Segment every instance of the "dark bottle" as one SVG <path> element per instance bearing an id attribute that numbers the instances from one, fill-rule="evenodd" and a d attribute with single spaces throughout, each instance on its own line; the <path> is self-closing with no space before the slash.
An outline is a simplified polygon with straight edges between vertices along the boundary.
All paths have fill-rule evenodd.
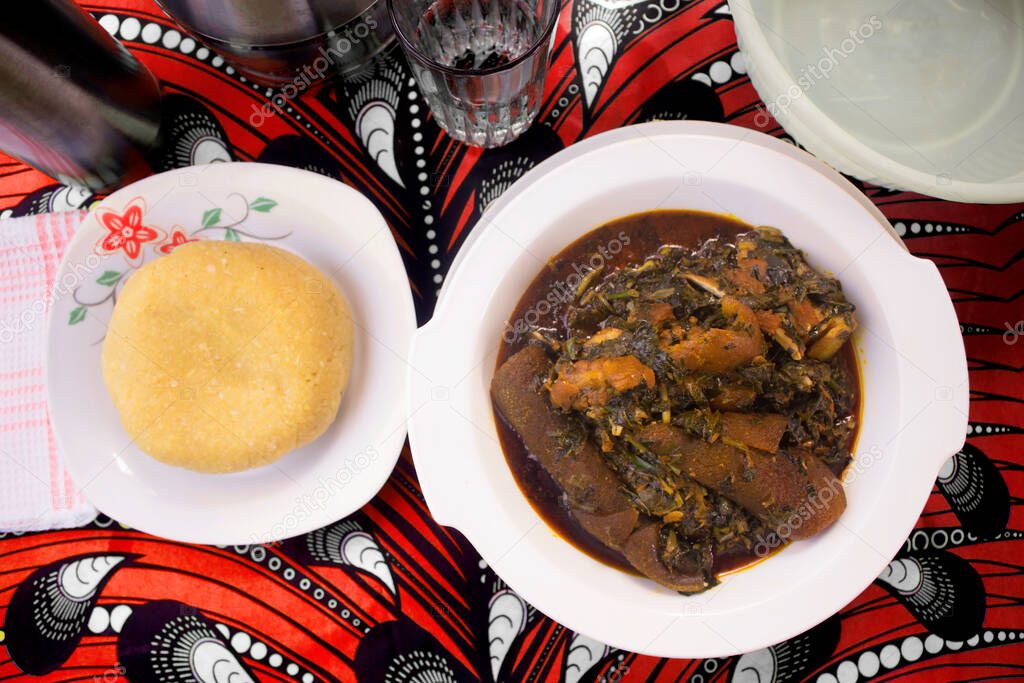
<path id="1" fill-rule="evenodd" d="M 0 26 L 0 148 L 66 184 L 85 186 L 95 192 L 107 191 L 121 183 L 140 178 L 151 171 L 145 155 L 158 139 L 160 94 L 158 84 L 151 73 L 91 17 L 69 0 L 32 0 L 8 9 Z"/>

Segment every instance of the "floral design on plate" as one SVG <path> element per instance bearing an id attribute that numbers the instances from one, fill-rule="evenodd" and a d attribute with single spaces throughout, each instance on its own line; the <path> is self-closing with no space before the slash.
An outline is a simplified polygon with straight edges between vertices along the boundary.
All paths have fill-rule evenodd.
<path id="1" fill-rule="evenodd" d="M 241 241 L 241 236 L 266 241 L 275 241 L 284 239 L 292 235 L 291 231 L 279 235 L 269 236 L 256 235 L 241 230 L 237 227 L 245 222 L 253 211 L 263 213 L 268 213 L 278 204 L 275 200 L 262 196 L 250 201 L 243 195 L 239 193 L 232 193 L 226 198 L 232 201 L 230 206 L 208 208 L 204 211 L 201 218 L 201 227 L 191 233 L 192 237 L 209 230 L 224 230 L 223 239 L 227 241 Z M 240 214 L 239 218 L 230 219 L 236 212 Z M 229 218 L 229 222 L 224 223 L 225 213 Z"/>
<path id="2" fill-rule="evenodd" d="M 175 226 L 171 233 L 170 239 L 158 247 L 158 251 L 162 254 L 169 254 L 177 247 L 187 243 L 200 241 L 198 239 L 188 237 L 179 226 Z"/>
<path id="3" fill-rule="evenodd" d="M 146 212 L 145 199 L 136 196 L 121 213 L 105 208 L 99 209 L 98 217 L 101 224 L 106 228 L 107 232 L 98 243 L 97 250 L 100 254 L 111 254 L 122 252 L 131 260 L 137 259 L 141 254 L 145 244 L 159 240 L 163 233 L 158 229 L 143 223 L 143 218 Z"/>
<path id="4" fill-rule="evenodd" d="M 132 198 L 121 212 L 103 207 L 98 210 L 98 220 L 107 232 L 96 242 L 95 251 L 100 257 L 107 257 L 102 273 L 93 281 L 80 283 L 72 292 L 76 307 L 69 312 L 67 325 L 76 325 L 82 322 L 90 309 L 108 304 L 115 305 L 121 287 L 131 273 L 146 263 L 146 249 L 151 248 L 153 257 L 168 255 L 176 248 L 186 243 L 200 241 L 199 234 L 212 230 L 223 230 L 222 240 L 240 242 L 243 236 L 260 241 L 276 241 L 288 237 L 292 232 L 276 235 L 259 235 L 239 229 L 253 212 L 268 213 L 277 206 L 277 201 L 262 195 L 250 201 L 242 193 L 233 193 L 227 196 L 223 206 L 217 206 L 203 210 L 198 226 L 190 234 L 185 227 L 175 224 L 168 232 L 147 220 L 147 204 L 142 196 Z"/>

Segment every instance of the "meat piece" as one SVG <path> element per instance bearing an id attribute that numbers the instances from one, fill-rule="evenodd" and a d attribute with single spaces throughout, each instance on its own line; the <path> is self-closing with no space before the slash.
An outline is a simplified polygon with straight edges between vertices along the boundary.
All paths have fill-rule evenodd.
<path id="1" fill-rule="evenodd" d="M 570 429 L 569 418 L 551 409 L 543 394 L 542 381 L 550 371 L 551 363 L 541 348 L 527 347 L 510 358 L 496 372 L 491 385 L 492 396 L 500 414 L 518 434 L 526 446 L 564 491 L 571 511 L 584 529 L 604 544 L 621 551 L 635 568 L 650 579 L 680 592 L 699 592 L 713 584 L 709 573 L 712 566 L 711 548 L 707 544 L 673 550 L 673 567 L 666 566 L 661 557 L 666 550 L 660 539 L 660 523 L 652 522 L 637 528 L 639 513 L 622 493 L 619 480 L 594 447 L 586 441 L 568 452 L 563 448 L 561 435 Z"/>
<path id="2" fill-rule="evenodd" d="M 749 362 L 762 352 L 752 351 L 749 336 L 728 329 L 713 328 L 697 332 L 677 344 L 670 345 L 666 350 L 671 358 L 688 370 L 696 372 L 713 373 L 726 372 Z"/>
<path id="3" fill-rule="evenodd" d="M 574 517 L 584 529 L 602 543 L 613 548 L 620 548 L 636 527 L 639 517 L 639 513 L 634 507 L 625 510 L 604 514 L 591 513 L 578 509 L 571 511 Z"/>
<path id="4" fill-rule="evenodd" d="M 721 303 L 723 313 L 734 320 L 731 328 L 696 328 L 687 332 L 686 338 L 675 344 L 664 344 L 663 348 L 671 358 L 691 372 L 722 373 L 747 364 L 764 353 L 764 341 L 754 311 L 734 297 L 724 296 Z"/>
<path id="5" fill-rule="evenodd" d="M 748 232 L 738 237 L 736 244 L 737 256 L 739 260 L 744 260 L 757 257 L 753 256 L 758 247 L 757 232 Z"/>
<path id="6" fill-rule="evenodd" d="M 570 509 L 577 512 L 599 517 L 623 513 L 616 523 L 606 520 L 608 532 L 598 539 L 613 547 L 619 547 L 633 528 L 626 523 L 631 513 L 635 524 L 637 513 L 621 490 L 621 482 L 589 440 L 584 439 L 573 448 L 566 448 L 566 434 L 571 434 L 573 426 L 569 418 L 552 409 L 542 387 L 543 379 L 547 377 L 552 364 L 542 349 L 528 346 L 511 357 L 497 370 L 491 384 L 491 394 L 498 412 L 519 436 L 526 448 L 540 463 L 565 493 Z M 588 522 L 581 519 L 581 523 L 589 530 Z"/>
<path id="7" fill-rule="evenodd" d="M 721 414 L 722 436 L 730 440 L 744 444 L 749 447 L 772 453 L 777 452 L 782 437 L 788 427 L 788 420 L 784 415 L 772 413 L 748 413 L 726 412 Z"/>
<path id="8" fill-rule="evenodd" d="M 768 282 L 767 274 L 768 268 L 768 263 L 764 258 L 740 252 L 737 259 L 739 268 L 759 283 L 766 283 Z M 763 284 L 760 290 L 751 290 L 762 294 L 765 290 Z"/>
<path id="9" fill-rule="evenodd" d="M 677 413 L 671 422 L 675 426 L 681 428 L 691 435 L 713 442 L 720 438 L 727 444 L 742 448 L 754 448 L 774 453 L 778 450 L 780 442 L 788 427 L 788 418 L 781 414 L 766 413 L 718 412 L 699 409 Z"/>
<path id="10" fill-rule="evenodd" d="M 641 320 L 647 321 L 653 328 L 657 328 L 664 324 L 672 321 L 675 319 L 673 307 L 669 304 L 664 302 L 656 302 L 639 306 L 637 312 L 637 317 Z"/>
<path id="11" fill-rule="evenodd" d="M 605 405 L 614 393 L 618 393 L 644 385 L 651 389 L 655 387 L 655 375 L 652 369 L 646 366 L 633 356 L 616 356 L 569 362 L 561 362 L 556 365 L 557 378 L 550 387 L 551 403 L 565 411 L 571 408 L 580 409 Z"/>
<path id="12" fill-rule="evenodd" d="M 725 411 L 746 409 L 753 404 L 757 397 L 757 392 L 753 387 L 739 383 L 723 385 L 718 394 L 710 399 L 710 406 L 716 410 Z"/>
<path id="13" fill-rule="evenodd" d="M 679 592 L 694 593 L 705 590 L 714 584 L 709 575 L 711 564 L 711 548 L 706 544 L 694 548 L 692 560 L 682 567 L 671 568 L 662 561 L 661 527 L 660 523 L 649 523 L 638 528 L 628 539 L 622 549 L 623 555 L 639 572 L 665 586 Z"/>
<path id="14" fill-rule="evenodd" d="M 737 266 L 745 273 L 762 285 L 759 291 L 750 290 L 762 294 L 765 290 L 763 284 L 769 284 L 768 271 L 768 263 L 759 250 L 758 240 L 756 235 L 749 233 L 736 241 Z"/>
<path id="15" fill-rule="evenodd" d="M 812 455 L 803 452 L 770 454 L 753 449 L 743 450 L 721 442 L 711 443 L 691 436 L 681 429 L 658 423 L 653 423 L 640 430 L 635 437 L 655 453 L 677 465 L 686 475 L 735 502 L 763 521 L 785 540 L 797 540 L 811 537 L 831 525 L 845 509 L 845 495 L 841 483 L 826 465 Z"/>
<path id="16" fill-rule="evenodd" d="M 757 266 L 750 262 L 758 261 L 754 259 L 746 259 L 746 263 L 743 261 L 740 262 L 740 267 L 728 269 L 722 272 L 723 277 L 737 290 L 741 292 L 757 294 L 763 294 L 765 291 L 765 285 L 750 271 Z"/>
<path id="17" fill-rule="evenodd" d="M 797 301 L 793 300 L 786 303 L 790 313 L 790 318 L 798 334 L 805 340 L 807 339 L 813 329 L 825 319 L 826 315 L 808 299 Z"/>

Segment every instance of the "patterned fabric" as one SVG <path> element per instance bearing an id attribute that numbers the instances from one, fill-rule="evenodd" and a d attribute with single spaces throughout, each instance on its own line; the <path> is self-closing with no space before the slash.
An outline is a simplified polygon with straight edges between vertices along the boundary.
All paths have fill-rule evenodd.
<path id="1" fill-rule="evenodd" d="M 972 398 L 968 444 L 945 464 L 918 527 L 876 582 L 838 614 L 799 637 L 741 657 L 697 661 L 657 659 L 609 649 L 546 618 L 505 586 L 459 535 L 434 524 L 425 506 L 407 453 L 380 494 L 355 515 L 318 531 L 271 546 L 205 547 L 177 544 L 132 531 L 103 516 L 85 529 L 8 536 L 0 541 L 0 608 L 3 620 L 0 678 L 45 674 L 45 680 L 220 681 L 373 681 L 433 683 L 452 681 L 687 681 L 1024 680 L 1024 579 L 1021 574 L 1024 474 L 1024 310 L 1021 305 L 1024 258 L 1024 206 L 973 206 L 862 186 L 916 254 L 935 260 L 944 275 L 962 323 L 971 372 Z M 447 266 L 485 207 L 527 169 L 567 145 L 600 131 L 647 120 L 689 118 L 725 121 L 786 137 L 759 105 L 737 47 L 728 5 L 719 0 L 576 0 L 563 9 L 541 114 L 529 133 L 508 147 L 486 152 L 458 145 L 439 132 L 414 87 L 408 68 L 396 52 L 349 78 L 267 106 L 269 92 L 243 81 L 223 62 L 185 37 L 147 0 L 96 0 L 87 7 L 164 81 L 166 123 L 160 168 L 226 159 L 257 160 L 306 167 L 342 180 L 369 196 L 387 217 L 405 258 L 421 321 L 427 319 Z M 0 207 L 8 215 L 86 206 L 92 200 L 12 161 L 4 161 Z"/>

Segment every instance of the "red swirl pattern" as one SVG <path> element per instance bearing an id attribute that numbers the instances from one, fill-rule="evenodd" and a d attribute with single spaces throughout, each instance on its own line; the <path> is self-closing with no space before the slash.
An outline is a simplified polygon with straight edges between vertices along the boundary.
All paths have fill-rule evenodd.
<path id="1" fill-rule="evenodd" d="M 967 349 L 972 396 L 968 444 L 946 464 L 916 529 L 879 579 L 841 612 L 805 634 L 762 651 L 719 660 L 665 660 L 609 649 L 546 618 L 505 586 L 460 535 L 432 522 L 407 453 L 380 494 L 358 513 L 329 527 L 270 546 L 193 547 L 147 536 L 102 517 L 84 529 L 4 536 L 0 541 L 0 679 L 91 680 L 431 681 L 708 681 L 1024 680 L 1024 505 L 1024 307 L 1024 207 L 957 204 L 855 182 L 889 219 L 914 254 L 936 261 L 954 300 Z M 688 118 L 724 121 L 786 137 L 761 108 L 737 48 L 729 7 L 721 0 L 641 0 L 625 3 L 576 0 L 563 6 L 541 113 L 531 131 L 510 146 L 486 152 L 457 144 L 440 132 L 414 89 L 406 63 L 393 50 L 357 78 L 316 85 L 295 99 L 268 106 L 269 92 L 239 78 L 224 62 L 186 38 L 149 0 L 97 0 L 84 5 L 152 69 L 165 88 L 165 138 L 156 170 L 214 160 L 257 160 L 309 168 L 339 179 L 369 196 L 383 212 L 403 253 L 421 321 L 427 319 L 450 261 L 488 203 L 531 167 L 561 148 L 600 131 L 647 120 Z M 0 213 L 14 215 L 88 206 L 92 199 L 6 157 L 0 159 Z M 579 46 L 588 30 L 614 36 L 608 54 L 580 56 Z"/>

